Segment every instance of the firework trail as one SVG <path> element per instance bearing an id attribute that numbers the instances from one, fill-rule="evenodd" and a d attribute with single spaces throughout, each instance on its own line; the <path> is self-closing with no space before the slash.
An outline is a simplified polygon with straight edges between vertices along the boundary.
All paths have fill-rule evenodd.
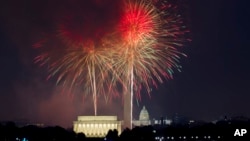
<path id="1" fill-rule="evenodd" d="M 97 116 L 97 98 L 98 94 L 104 94 L 106 101 L 109 99 L 110 95 L 116 93 L 112 87 L 115 87 L 115 83 L 112 79 L 110 72 L 111 66 L 110 60 L 111 56 L 110 50 L 106 47 L 110 43 L 104 39 L 103 39 L 100 44 L 96 44 L 90 40 L 82 42 L 79 44 L 80 42 L 75 45 L 72 42 L 70 46 L 67 45 L 69 41 L 66 40 L 67 43 L 62 43 L 67 46 L 59 49 L 51 49 L 43 53 L 35 58 L 35 63 L 40 63 L 41 66 L 48 65 L 48 69 L 49 75 L 47 79 L 49 79 L 53 77 L 57 77 L 57 84 L 61 83 L 61 84 L 70 86 L 70 91 L 75 87 L 79 87 L 83 92 L 84 95 L 92 94 L 93 101 L 94 105 L 94 112 Z M 40 43 L 45 47 L 46 43 Z"/>
<path id="2" fill-rule="evenodd" d="M 35 58 L 35 63 L 48 67 L 49 75 L 47 79 L 56 78 L 57 84 L 71 87 L 68 91 L 74 90 L 77 88 L 81 90 L 84 96 L 91 95 L 93 99 L 95 116 L 97 113 L 97 99 L 99 95 L 103 95 L 106 101 L 112 97 L 117 96 L 114 88 L 116 82 L 114 81 L 110 71 L 112 68 L 110 61 L 112 50 L 112 44 L 109 33 L 118 18 L 119 13 L 120 5 L 119 7 L 120 2 L 109 0 L 105 2 L 89 0 L 82 1 L 81 0 L 67 1 L 63 4 L 64 9 L 56 8 L 62 11 L 55 19 L 57 19 L 54 30 L 47 34 L 47 39 L 34 45 L 43 51 L 40 55 Z M 112 12 L 117 10 L 118 12 Z"/>
<path id="3" fill-rule="evenodd" d="M 78 19 L 73 22 L 65 22 L 59 25 L 54 42 L 59 43 L 60 48 L 52 46 L 59 46 L 48 43 L 46 44 L 53 47 L 35 58 L 35 62 L 43 66 L 48 64 L 49 78 L 57 75 L 57 83 L 61 83 L 64 85 L 69 84 L 71 89 L 74 87 L 82 87 L 84 95 L 92 94 L 94 105 L 95 115 L 97 115 L 97 98 L 98 94 L 104 94 L 106 98 L 117 94 L 118 88 L 116 84 L 123 86 L 123 97 L 130 96 L 130 129 L 132 126 L 132 119 L 133 97 L 140 99 L 140 92 L 142 88 L 145 88 L 150 96 L 151 85 L 157 87 L 158 83 L 162 83 L 166 79 L 172 79 L 174 70 L 180 70 L 181 66 L 179 64 L 180 57 L 186 55 L 179 51 L 178 47 L 182 46 L 186 40 L 185 35 L 187 31 L 184 26 L 180 15 L 176 14 L 176 8 L 166 1 L 150 0 L 124 0 L 121 16 L 115 28 L 108 28 L 110 32 L 104 31 L 99 27 L 93 33 L 88 28 L 88 24 L 84 23 L 86 20 L 78 22 L 79 17 L 69 16 L 67 20 Z M 86 30 L 76 30 L 75 25 L 75 21 L 80 28 L 83 24 Z M 40 43 L 45 47 L 46 41 Z"/>
<path id="4" fill-rule="evenodd" d="M 125 6 L 123 16 L 119 24 L 118 29 L 121 44 L 118 45 L 116 49 L 116 53 L 113 57 L 115 61 L 113 65 L 117 74 L 121 79 L 124 86 L 126 86 L 124 96 L 129 95 L 130 99 L 130 123 L 129 127 L 132 128 L 133 95 L 136 94 L 136 98 L 140 99 L 140 92 L 142 87 L 146 88 L 149 95 L 150 93 L 150 88 L 153 84 L 156 88 L 158 83 L 162 83 L 164 79 L 171 79 L 175 68 L 178 70 L 182 67 L 179 64 L 180 56 L 186 55 L 177 50 L 177 47 L 181 46 L 184 40 L 184 36 L 186 32 L 182 23 L 180 16 L 173 13 L 172 9 L 175 9 L 171 5 L 164 1 L 163 2 L 150 0 L 127 0 L 124 4 Z"/>

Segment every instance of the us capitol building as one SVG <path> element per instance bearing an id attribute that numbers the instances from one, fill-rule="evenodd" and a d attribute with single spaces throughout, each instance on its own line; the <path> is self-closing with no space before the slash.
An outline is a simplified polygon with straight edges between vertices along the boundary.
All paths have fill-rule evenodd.
<path id="1" fill-rule="evenodd" d="M 149 114 L 146 108 L 145 107 L 144 105 L 139 115 L 139 120 L 133 120 L 133 126 L 144 126 L 151 125 L 151 122 L 149 118 Z"/>
<path id="2" fill-rule="evenodd" d="M 121 133 L 122 127 L 122 122 L 124 121 L 118 121 L 117 116 L 78 116 L 77 121 L 74 121 L 73 124 L 73 130 L 77 133 L 84 133 L 86 137 L 105 137 L 110 129 L 112 130 L 116 129 L 118 131 L 118 135 L 122 134 Z M 144 105 L 141 111 L 139 116 L 139 120 L 132 120 L 133 126 L 145 126 L 158 123 L 158 121 L 156 120 L 151 122 L 149 116 L 149 114 L 147 110 Z M 171 121 L 170 120 L 166 120 L 170 125 Z"/>

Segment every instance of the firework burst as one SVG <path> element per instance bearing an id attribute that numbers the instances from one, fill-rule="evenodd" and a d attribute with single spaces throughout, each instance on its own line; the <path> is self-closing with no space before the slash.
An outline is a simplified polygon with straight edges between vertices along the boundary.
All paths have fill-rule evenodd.
<path id="1" fill-rule="evenodd" d="M 140 88 L 140 85 L 146 87 L 147 91 L 150 92 L 150 85 L 157 85 L 157 81 L 162 83 L 164 78 L 171 79 L 174 69 L 180 70 L 181 66 L 179 64 L 180 56 L 187 56 L 179 51 L 177 47 L 181 47 L 186 39 L 184 35 L 188 32 L 183 25 L 180 15 L 174 14 L 172 13 L 175 8 L 165 2 L 161 2 L 149 0 L 129 0 L 125 2 L 125 10 L 122 18 L 118 27 L 118 33 L 117 37 L 120 37 L 120 42 L 115 49 L 116 54 L 112 57 L 115 59 L 114 67 L 119 76 L 124 80 L 128 80 L 134 83 L 135 87 Z M 136 89 L 138 98 L 140 97 L 139 93 L 140 89 Z M 133 82 L 131 79 L 131 75 L 133 75 Z"/>
<path id="2" fill-rule="evenodd" d="M 122 17 L 120 22 L 118 31 L 120 32 L 122 37 L 123 43 L 128 45 L 128 47 L 135 47 L 139 46 L 143 44 L 147 44 L 148 40 L 154 40 L 156 32 L 155 32 L 157 27 L 158 29 L 158 25 L 157 20 L 159 17 L 156 12 L 155 8 L 151 3 L 144 1 L 125 1 L 125 10 Z"/>
<path id="3" fill-rule="evenodd" d="M 166 1 L 150 0 L 124 0 L 123 6 L 120 19 L 115 27 L 110 28 L 108 32 L 99 27 L 92 32 L 86 28 L 85 30 L 75 30 L 74 22 L 67 22 L 58 26 L 55 42 L 60 42 L 62 47 L 56 50 L 52 48 L 34 59 L 42 65 L 48 64 L 49 78 L 57 75 L 57 83 L 68 84 L 71 88 L 79 86 L 83 89 L 84 95 L 92 94 L 95 112 L 97 115 L 97 98 L 98 94 L 103 94 L 109 99 L 110 95 L 104 94 L 117 94 L 118 88 L 116 84 L 123 86 L 123 97 L 130 96 L 130 106 L 131 110 L 130 117 L 130 128 L 132 123 L 132 116 L 133 96 L 135 92 L 136 99 L 140 99 L 140 91 L 144 87 L 150 95 L 151 85 L 156 87 L 166 79 L 172 79 L 174 70 L 180 70 L 179 59 L 186 55 L 180 52 L 178 47 L 181 47 L 186 39 L 185 35 L 187 31 L 184 26 L 180 15 L 176 14 L 176 8 Z M 89 31 L 88 33 L 82 33 L 82 31 Z M 68 21 L 72 20 L 70 17 Z"/>
<path id="4" fill-rule="evenodd" d="M 117 74 L 122 81 L 124 87 L 125 86 L 124 96 L 130 98 L 130 125 L 126 125 L 132 128 L 132 119 L 133 97 L 134 93 L 136 94 L 136 98 L 140 100 L 140 92 L 142 87 L 146 88 L 149 95 L 152 84 L 156 87 L 158 83 L 162 83 L 164 79 L 172 79 L 172 75 L 175 69 L 180 70 L 181 66 L 179 64 L 180 56 L 186 56 L 177 50 L 177 47 L 181 46 L 185 38 L 184 37 L 186 31 L 182 25 L 182 22 L 180 16 L 173 13 L 172 6 L 164 1 L 163 2 L 148 0 L 128 0 L 124 2 L 125 9 L 117 30 L 121 41 L 117 46 L 116 53 L 113 57 L 115 61 L 113 65 Z"/>
<path id="5" fill-rule="evenodd" d="M 112 68 L 110 61 L 111 55 L 110 51 L 107 47 L 109 42 L 103 39 L 100 44 L 96 44 L 90 40 L 83 42 L 82 41 L 80 46 L 80 44 L 68 46 L 66 42 L 62 44 L 66 44 L 66 47 L 62 47 L 56 50 L 52 49 L 43 53 L 35 58 L 35 63 L 40 63 L 41 66 L 47 65 L 48 69 L 49 75 L 47 79 L 49 79 L 53 77 L 57 77 L 56 83 L 59 84 L 70 86 L 70 92 L 75 87 L 79 87 L 84 95 L 92 94 L 93 101 L 94 105 L 94 112 L 97 116 L 97 99 L 98 95 L 103 94 L 107 102 L 111 94 L 117 94 L 112 87 L 115 87 L 115 83 L 112 79 L 110 72 Z M 46 43 L 41 43 L 44 45 Z"/>

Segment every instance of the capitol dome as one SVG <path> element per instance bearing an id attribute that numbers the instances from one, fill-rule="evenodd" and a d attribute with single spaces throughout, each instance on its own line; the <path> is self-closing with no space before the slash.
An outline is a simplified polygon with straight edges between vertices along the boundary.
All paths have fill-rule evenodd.
<path id="1" fill-rule="evenodd" d="M 140 121 L 144 121 L 149 120 L 149 114 L 146 108 L 145 107 L 144 105 L 143 108 L 140 113 L 139 118 Z"/>

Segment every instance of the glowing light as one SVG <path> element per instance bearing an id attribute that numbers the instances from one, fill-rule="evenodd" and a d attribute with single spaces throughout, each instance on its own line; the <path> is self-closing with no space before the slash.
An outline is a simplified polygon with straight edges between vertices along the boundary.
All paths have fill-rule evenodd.
<path id="1" fill-rule="evenodd" d="M 180 15 L 176 14 L 172 5 L 165 1 L 151 0 L 124 0 L 124 5 L 122 14 L 119 22 L 115 29 L 106 34 L 100 34 L 97 38 L 93 32 L 89 38 L 86 34 L 72 31 L 71 24 L 64 23 L 60 23 L 57 30 L 57 34 L 51 39 L 41 41 L 34 45 L 39 48 L 42 46 L 49 46 L 49 49 L 44 51 L 40 55 L 35 58 L 35 62 L 43 66 L 47 65 L 49 73 L 48 80 L 52 77 L 57 77 L 56 83 L 69 86 L 70 92 L 74 87 L 78 87 L 84 95 L 92 95 L 94 106 L 94 112 L 97 116 L 97 99 L 100 94 L 104 95 L 106 101 L 112 96 L 117 96 L 117 84 L 122 86 L 124 95 L 131 95 L 131 99 L 130 106 L 131 110 L 130 117 L 130 123 L 132 128 L 133 98 L 141 99 L 140 93 L 142 88 L 145 88 L 149 95 L 152 89 L 152 85 L 156 87 L 159 83 L 163 83 L 165 79 L 172 79 L 175 70 L 180 71 L 181 67 L 178 62 L 182 56 L 187 56 L 177 49 L 187 40 L 184 35 L 187 31 L 183 25 Z"/>
<path id="2" fill-rule="evenodd" d="M 127 0 L 125 3 L 125 8 L 123 17 L 118 27 L 118 33 L 117 37 L 121 37 L 117 45 L 115 53 L 113 56 L 114 62 L 113 66 L 115 69 L 114 73 L 119 77 L 125 87 L 124 90 L 124 95 L 129 94 L 131 98 L 130 106 L 131 110 L 130 123 L 132 128 L 132 118 L 133 98 L 135 94 L 137 99 L 141 99 L 140 92 L 143 86 L 147 91 L 149 95 L 153 84 L 156 88 L 158 83 L 163 83 L 164 79 L 172 79 L 173 77 L 174 70 L 181 70 L 179 63 L 180 56 L 186 56 L 177 50 L 177 47 L 181 46 L 184 40 L 183 36 L 186 31 L 182 29 L 182 22 L 180 16 L 173 13 L 170 14 L 171 10 L 171 6 L 164 2 L 157 1 L 157 3 L 151 0 Z"/>

